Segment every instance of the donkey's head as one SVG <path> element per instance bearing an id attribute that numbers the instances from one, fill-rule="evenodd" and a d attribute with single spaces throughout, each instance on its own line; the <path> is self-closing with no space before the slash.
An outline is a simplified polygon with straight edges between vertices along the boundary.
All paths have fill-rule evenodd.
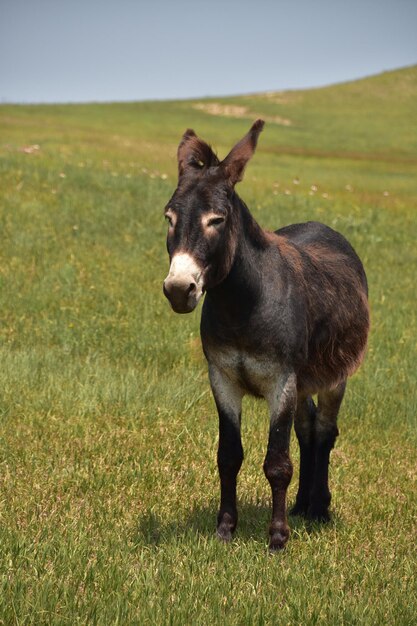
<path id="1" fill-rule="evenodd" d="M 242 179 L 245 167 L 255 150 L 259 134 L 265 123 L 261 120 L 257 120 L 242 140 L 233 148 L 225 159 L 220 162 L 210 146 L 196 136 L 193 130 L 187 130 L 183 136 L 178 148 L 178 160 L 179 176 L 177 188 L 165 209 L 165 216 L 168 222 L 167 248 L 170 258 L 170 271 L 164 282 L 164 292 L 174 310 L 179 313 L 188 313 L 194 309 L 205 290 L 215 286 L 224 280 L 230 271 L 234 258 L 238 239 L 239 218 L 233 205 L 234 185 Z"/>

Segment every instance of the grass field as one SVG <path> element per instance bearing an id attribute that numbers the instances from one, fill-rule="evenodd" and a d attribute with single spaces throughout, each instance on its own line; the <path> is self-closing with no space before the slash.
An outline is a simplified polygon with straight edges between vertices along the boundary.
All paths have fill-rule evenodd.
<path id="1" fill-rule="evenodd" d="M 416 443 L 417 377 L 416 356 L 417 66 L 360 81 L 316 90 L 199 101 L 43 106 L 0 106 L 0 300 L 0 424 L 0 624 L 167 624 L 174 625 L 415 624 L 417 615 L 416 566 Z M 219 489 L 216 466 L 217 420 L 199 344 L 199 310 L 188 316 L 175 316 L 162 294 L 162 281 L 168 271 L 163 208 L 176 185 L 176 147 L 184 129 L 191 126 L 223 155 L 259 115 L 269 120 L 239 191 L 260 223 L 268 228 L 311 219 L 322 221 L 346 234 L 364 261 L 370 285 L 372 330 L 366 362 L 349 384 L 340 419 L 341 434 L 332 457 L 331 476 L 333 521 L 326 527 L 291 518 L 292 535 L 285 551 L 271 558 L 266 549 L 271 492 L 262 471 L 268 429 L 267 406 L 251 399 L 244 403 L 243 440 L 246 456 L 239 480 L 240 525 L 232 545 L 220 545 L 213 536 Z M 290 503 L 295 497 L 297 471 L 290 486 Z M 297 470 L 298 456 L 294 440 L 291 453 Z"/>

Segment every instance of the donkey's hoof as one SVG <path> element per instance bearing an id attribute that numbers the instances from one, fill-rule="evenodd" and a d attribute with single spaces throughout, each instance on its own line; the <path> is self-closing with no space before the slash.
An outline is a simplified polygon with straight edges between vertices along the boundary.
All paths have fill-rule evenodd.
<path id="1" fill-rule="evenodd" d="M 230 543 L 232 540 L 233 535 L 231 529 L 225 526 L 221 525 L 217 528 L 216 533 L 216 535 L 217 539 L 223 543 Z"/>
<path id="2" fill-rule="evenodd" d="M 290 532 L 288 526 L 281 526 L 276 528 L 271 527 L 269 532 L 270 536 L 269 547 L 269 552 L 274 553 L 283 549 L 288 541 Z"/>
<path id="3" fill-rule="evenodd" d="M 216 534 L 219 540 L 226 543 L 230 542 L 232 539 L 233 533 L 236 527 L 237 521 L 237 517 L 230 514 L 231 513 L 226 512 L 224 513 L 219 513 Z"/>
<path id="4" fill-rule="evenodd" d="M 269 547 L 269 553 L 274 554 L 284 549 L 289 538 L 279 533 L 276 533 L 275 535 L 270 538 Z"/>
<path id="5" fill-rule="evenodd" d="M 331 521 L 331 517 L 328 508 L 324 506 L 324 507 L 311 505 L 308 509 L 307 513 L 307 517 L 312 521 L 316 521 L 322 523 L 327 523 Z"/>
<path id="6" fill-rule="evenodd" d="M 296 502 L 290 510 L 289 509 L 289 514 L 292 516 L 298 516 L 307 517 L 308 515 L 309 503 L 307 502 Z"/>

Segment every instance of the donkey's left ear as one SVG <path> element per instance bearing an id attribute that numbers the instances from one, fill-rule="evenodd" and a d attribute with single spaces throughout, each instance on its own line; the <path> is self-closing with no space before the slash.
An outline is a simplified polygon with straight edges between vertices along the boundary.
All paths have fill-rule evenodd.
<path id="1" fill-rule="evenodd" d="M 262 119 L 258 119 L 252 126 L 248 133 L 243 138 L 243 139 L 234 146 L 226 158 L 222 161 L 221 166 L 227 179 L 233 185 L 242 180 L 245 167 L 247 163 L 253 155 L 255 151 L 259 135 L 263 128 L 265 123 Z"/>
<path id="2" fill-rule="evenodd" d="M 188 170 L 199 170 L 219 164 L 219 160 L 209 145 L 199 138 L 192 129 L 187 129 L 184 134 L 178 147 L 177 155 L 178 161 L 178 170 L 180 178 Z"/>

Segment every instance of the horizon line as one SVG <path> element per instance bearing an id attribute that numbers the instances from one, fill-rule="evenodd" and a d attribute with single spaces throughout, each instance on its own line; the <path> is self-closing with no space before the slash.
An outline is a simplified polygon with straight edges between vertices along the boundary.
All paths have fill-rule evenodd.
<path id="1" fill-rule="evenodd" d="M 324 89 L 335 86 L 358 82 L 383 75 L 389 73 L 396 72 L 417 67 L 417 63 L 413 63 L 408 65 L 382 70 L 376 73 L 366 75 L 355 78 L 317 85 L 312 85 L 300 88 L 294 88 L 288 87 L 276 90 L 272 89 L 234 93 L 209 95 L 172 97 L 162 98 L 154 97 L 139 99 L 133 99 L 129 98 L 117 100 L 98 100 L 94 99 L 88 100 L 39 101 L 8 101 L 6 97 L 0 97 L 0 106 L 30 106 L 85 105 L 100 104 L 104 105 L 121 104 L 133 104 L 159 102 L 181 102 L 199 100 L 210 100 L 218 98 L 234 98 L 254 96 L 266 94 L 279 94 L 309 91 L 317 89 Z"/>

